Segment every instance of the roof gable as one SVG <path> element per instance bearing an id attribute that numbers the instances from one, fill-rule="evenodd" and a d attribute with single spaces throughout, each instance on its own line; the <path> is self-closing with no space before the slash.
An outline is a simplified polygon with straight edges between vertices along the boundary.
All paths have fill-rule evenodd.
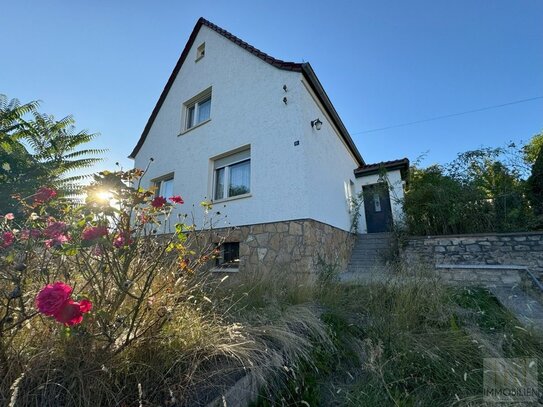
<path id="1" fill-rule="evenodd" d="M 261 51 L 225 30 L 201 17 L 197 22 L 163 90 L 148 120 L 140 137 L 129 158 L 135 158 L 144 143 L 151 128 L 177 76 L 191 49 L 202 26 L 207 27 L 269 64 L 279 69 L 284 70 L 302 73 L 316 94 L 337 128 L 348 148 L 355 158 L 359 165 L 364 165 L 364 161 L 340 118 L 314 72 L 309 63 L 301 63 L 289 62 L 277 59 Z"/>

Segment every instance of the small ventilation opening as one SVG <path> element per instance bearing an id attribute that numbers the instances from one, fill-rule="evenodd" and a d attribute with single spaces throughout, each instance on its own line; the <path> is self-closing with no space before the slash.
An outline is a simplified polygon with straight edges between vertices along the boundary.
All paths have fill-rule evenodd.
<path id="1" fill-rule="evenodd" d="M 196 61 L 198 61 L 204 57 L 205 55 L 205 43 L 202 43 L 197 49 Z"/>

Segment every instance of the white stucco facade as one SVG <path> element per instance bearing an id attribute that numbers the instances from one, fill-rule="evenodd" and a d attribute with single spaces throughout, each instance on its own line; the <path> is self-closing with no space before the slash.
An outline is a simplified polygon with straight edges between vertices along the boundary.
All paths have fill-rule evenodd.
<path id="1" fill-rule="evenodd" d="M 143 186 L 150 187 L 153 180 L 173 173 L 173 193 L 181 195 L 186 203 L 178 210 L 183 213 L 194 212 L 198 221 L 200 215 L 199 202 L 213 199 L 214 171 L 214 160 L 230 152 L 250 146 L 250 193 L 241 198 L 214 202 L 214 208 L 222 213 L 223 222 L 219 226 L 239 226 L 302 219 L 312 219 L 347 231 L 351 230 L 351 215 L 346 185 L 353 183 L 357 193 L 364 182 L 371 183 L 372 177 L 355 178 L 353 170 L 360 165 L 360 161 L 341 135 L 341 131 L 302 73 L 277 68 L 205 25 L 198 30 L 186 57 L 134 157 L 136 168 L 146 168 L 150 158 L 154 159 L 143 181 Z M 183 131 L 184 103 L 209 88 L 212 94 L 210 119 L 187 131 Z M 400 171 L 390 173 L 393 194 L 402 195 Z M 197 60 L 197 48 L 205 43 L 205 56 Z M 311 126 L 311 121 L 319 118 L 323 125 L 319 131 Z M 393 201 L 393 211 L 395 218 L 402 210 Z"/>

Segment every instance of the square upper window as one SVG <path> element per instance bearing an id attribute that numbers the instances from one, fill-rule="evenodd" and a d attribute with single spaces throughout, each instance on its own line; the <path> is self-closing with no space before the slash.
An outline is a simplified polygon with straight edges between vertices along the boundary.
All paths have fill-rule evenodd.
<path id="1" fill-rule="evenodd" d="M 250 153 L 250 149 L 246 149 L 215 160 L 214 163 L 214 175 L 213 194 L 214 200 L 220 200 L 248 194 L 250 193 L 251 164 Z"/>
<path id="2" fill-rule="evenodd" d="M 210 88 L 184 104 L 185 109 L 185 122 L 184 131 L 188 130 L 210 119 L 211 109 L 211 101 L 212 97 Z"/>

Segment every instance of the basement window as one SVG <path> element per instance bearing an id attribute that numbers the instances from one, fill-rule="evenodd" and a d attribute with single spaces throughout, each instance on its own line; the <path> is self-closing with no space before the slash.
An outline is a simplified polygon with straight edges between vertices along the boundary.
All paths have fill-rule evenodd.
<path id="1" fill-rule="evenodd" d="M 196 54 L 196 58 L 195 62 L 197 62 L 205 56 L 205 42 L 198 46 Z"/>
<path id="2" fill-rule="evenodd" d="M 220 252 L 219 256 L 216 259 L 216 268 L 221 269 L 224 271 L 235 271 L 239 269 L 239 242 L 226 242 L 221 244 L 218 248 Z"/>

